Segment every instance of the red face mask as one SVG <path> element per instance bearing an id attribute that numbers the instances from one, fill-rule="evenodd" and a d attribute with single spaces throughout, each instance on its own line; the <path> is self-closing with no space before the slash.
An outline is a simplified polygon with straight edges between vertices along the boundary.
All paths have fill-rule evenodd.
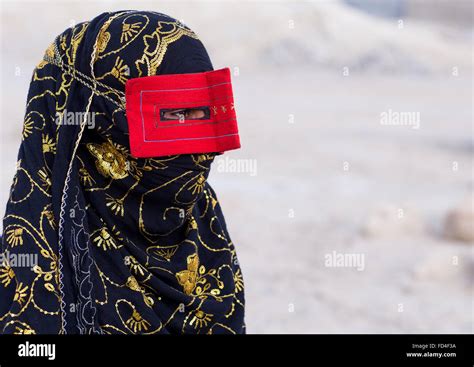
<path id="1" fill-rule="evenodd" d="M 131 155 L 138 158 L 146 158 L 180 154 L 207 153 L 217 153 L 240 148 L 240 143 L 237 124 L 229 68 L 214 71 L 189 74 L 162 75 L 130 79 L 126 84 L 126 108 L 130 140 Z"/>

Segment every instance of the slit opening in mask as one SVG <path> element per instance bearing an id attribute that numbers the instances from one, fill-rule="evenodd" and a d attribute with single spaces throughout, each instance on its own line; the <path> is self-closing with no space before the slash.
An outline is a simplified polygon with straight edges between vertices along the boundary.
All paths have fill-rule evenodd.
<path id="1" fill-rule="evenodd" d="M 209 106 L 199 106 L 197 107 L 173 108 L 168 108 L 160 109 L 159 113 L 160 121 L 175 121 L 183 123 L 184 121 L 195 120 L 210 120 L 210 110 Z"/>

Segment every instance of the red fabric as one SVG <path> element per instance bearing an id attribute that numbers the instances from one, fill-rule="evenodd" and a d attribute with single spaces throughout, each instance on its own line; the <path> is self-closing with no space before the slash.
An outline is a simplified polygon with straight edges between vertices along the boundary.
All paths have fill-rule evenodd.
<path id="1" fill-rule="evenodd" d="M 229 68 L 214 71 L 190 74 L 163 75 L 130 79 L 126 84 L 126 110 L 129 130 L 131 154 L 135 157 L 155 157 L 178 154 L 221 152 L 240 148 L 240 143 L 234 105 L 230 73 Z M 209 105 L 210 115 L 208 119 L 179 120 L 165 121 L 160 121 L 160 109 L 195 108 Z"/>

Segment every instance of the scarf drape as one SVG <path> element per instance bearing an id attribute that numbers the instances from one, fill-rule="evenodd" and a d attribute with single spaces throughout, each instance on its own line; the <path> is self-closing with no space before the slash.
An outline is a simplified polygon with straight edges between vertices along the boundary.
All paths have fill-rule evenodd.
<path id="1" fill-rule="evenodd" d="M 16 172 L 3 222 L 2 259 L 0 270 L 0 330 L 4 333 L 99 333 L 143 334 L 166 333 L 244 333 L 244 288 L 242 274 L 217 197 L 207 180 L 214 154 L 192 154 L 135 160 L 129 153 L 128 130 L 125 108 L 124 89 L 127 79 L 153 75 L 201 72 L 213 70 L 208 54 L 195 33 L 178 21 L 163 14 L 150 12 L 123 11 L 102 14 L 91 21 L 78 24 L 57 37 L 34 72 L 29 91 Z M 29 263 L 23 267 L 20 258 Z"/>

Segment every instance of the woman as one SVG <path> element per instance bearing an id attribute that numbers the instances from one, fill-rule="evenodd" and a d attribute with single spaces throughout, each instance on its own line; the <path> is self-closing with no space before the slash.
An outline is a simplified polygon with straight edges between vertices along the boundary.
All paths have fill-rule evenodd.
<path id="1" fill-rule="evenodd" d="M 0 272 L 0 329 L 4 333 L 65 333 L 144 334 L 167 333 L 244 333 L 244 294 L 242 274 L 216 195 L 206 180 L 215 154 L 187 154 L 147 158 L 134 158 L 130 153 L 124 91 L 128 79 L 157 75 L 197 73 L 214 70 L 203 44 L 191 30 L 176 20 L 165 15 L 151 12 L 122 11 L 102 14 L 91 21 L 79 24 L 63 32 L 47 50 L 44 59 L 35 69 L 30 88 L 16 173 L 3 222 L 2 261 Z M 183 112 L 199 116 L 203 111 L 168 111 L 168 118 L 182 119 Z M 32 261 L 23 267 L 19 260 L 22 256 Z"/>

